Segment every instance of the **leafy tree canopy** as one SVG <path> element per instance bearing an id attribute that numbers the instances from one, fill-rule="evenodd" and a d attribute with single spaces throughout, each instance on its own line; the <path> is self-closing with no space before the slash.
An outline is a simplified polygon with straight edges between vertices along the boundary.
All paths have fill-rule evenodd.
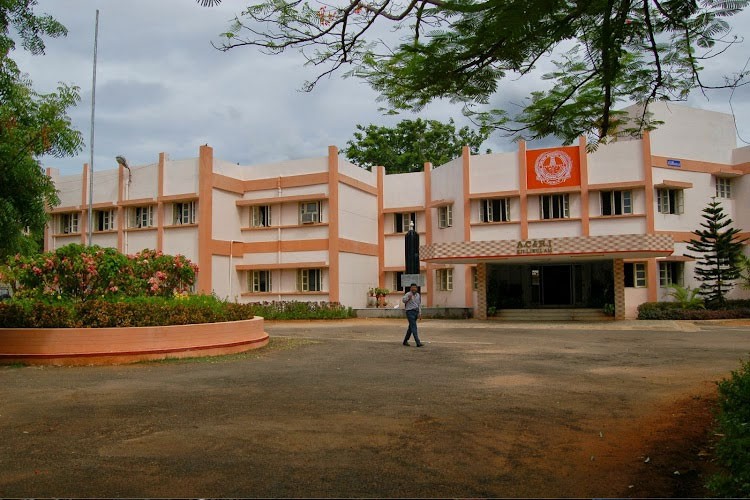
<path id="1" fill-rule="evenodd" d="M 693 88 L 709 89 L 747 84 L 747 73 L 730 75 L 723 82 L 706 82 L 701 79 L 704 61 L 721 53 L 739 40 L 731 35 L 727 19 L 744 9 L 750 0 L 411 0 L 343 0 L 335 5 L 297 0 L 264 0 L 245 9 L 231 24 L 218 48 L 223 50 L 252 45 L 272 55 L 299 48 L 311 65 L 322 68 L 317 79 L 304 85 L 310 91 L 321 78 L 345 66 L 348 75 L 363 78 L 380 93 L 391 109 L 417 111 L 438 98 L 464 104 L 466 113 L 509 134 L 533 140 L 553 134 L 570 144 L 585 133 L 592 147 L 616 134 L 638 135 L 656 124 L 647 112 L 647 104 L 656 100 L 684 100 Z M 554 56 L 555 69 L 543 77 L 551 83 L 547 91 L 532 92 L 518 115 L 505 110 L 483 108 L 501 91 L 503 81 L 528 74 L 543 57 Z M 643 113 L 631 118 L 615 108 L 628 103 L 642 104 Z M 402 34 L 397 44 L 390 44 L 383 28 L 390 28 Z M 220 3 L 214 0 L 202 4 Z"/>
<path id="2" fill-rule="evenodd" d="M 82 135 L 73 128 L 65 110 L 79 102 L 78 88 L 60 84 L 56 92 L 43 95 L 34 91 L 28 78 L 22 74 L 10 56 L 16 45 L 11 35 L 12 27 L 24 48 L 34 54 L 44 54 L 44 36 L 57 37 L 66 35 L 66 28 L 49 16 L 34 14 L 35 0 L 0 0 L 0 236 L 0 259 L 17 252 L 28 253 L 36 251 L 48 217 L 46 208 L 59 203 L 54 185 L 45 174 L 38 160 L 41 155 L 65 156 L 74 154 L 82 148 Z"/>
<path id="3" fill-rule="evenodd" d="M 418 120 L 403 120 L 394 127 L 370 125 L 366 127 L 358 124 L 353 139 L 347 142 L 347 148 L 343 151 L 348 159 L 359 166 L 369 169 L 378 165 L 385 166 L 387 173 L 397 173 L 421 171 L 425 162 L 432 162 L 436 167 L 460 156 L 463 145 L 469 146 L 473 154 L 477 154 L 482 143 L 487 139 L 488 132 L 474 131 L 466 126 L 457 131 L 453 119 L 446 123 L 435 120 Z"/>
<path id="4" fill-rule="evenodd" d="M 724 213 L 723 208 L 720 202 L 713 200 L 703 211 L 704 222 L 700 223 L 703 229 L 698 229 L 692 232 L 697 238 L 691 239 L 687 248 L 690 252 L 696 252 L 698 260 L 695 270 L 696 278 L 702 282 L 700 294 L 704 296 L 708 304 L 722 306 L 725 301 L 725 295 L 734 285 L 734 281 L 740 278 L 740 257 L 743 253 L 743 239 L 738 238 L 739 229 L 732 227 L 733 220 Z"/>

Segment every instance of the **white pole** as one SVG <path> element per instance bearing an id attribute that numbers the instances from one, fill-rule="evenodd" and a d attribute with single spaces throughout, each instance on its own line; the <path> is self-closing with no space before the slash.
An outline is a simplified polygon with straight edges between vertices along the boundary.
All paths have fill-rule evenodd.
<path id="1" fill-rule="evenodd" d="M 88 213 L 88 246 L 92 246 L 93 212 L 93 188 L 94 184 L 93 180 L 94 164 L 94 137 L 95 105 L 96 77 L 97 56 L 98 34 L 99 10 L 96 10 L 95 33 L 93 63 L 92 92 L 91 117 L 90 134 L 90 151 L 89 174 Z"/>

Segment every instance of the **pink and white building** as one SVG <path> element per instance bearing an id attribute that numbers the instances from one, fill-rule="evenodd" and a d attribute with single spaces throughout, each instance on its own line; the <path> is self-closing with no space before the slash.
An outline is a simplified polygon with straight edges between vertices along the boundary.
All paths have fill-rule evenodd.
<path id="1" fill-rule="evenodd" d="M 93 196 L 93 243 L 132 253 L 147 247 L 188 257 L 199 264 L 198 290 L 240 301 L 287 300 L 337 301 L 353 307 L 364 307 L 370 287 L 396 289 L 404 261 L 404 235 L 412 220 L 420 234 L 424 300 L 428 306 L 472 307 L 476 317 L 484 318 L 488 309 L 599 308 L 611 302 L 619 318 L 634 317 L 639 303 L 665 299 L 670 283 L 698 286 L 693 276 L 694 261 L 685 255 L 690 232 L 700 226 L 702 209 L 716 196 L 746 237 L 750 235 L 750 147 L 736 148 L 734 124 L 731 115 L 659 103 L 651 111 L 664 125 L 638 139 L 619 140 L 588 154 L 583 137 L 576 146 L 530 150 L 522 141 L 515 152 L 471 156 L 466 147 L 460 157 L 442 166 L 425 165 L 422 172 L 386 175 L 382 166 L 369 172 L 340 158 L 336 147 L 330 146 L 326 157 L 244 166 L 214 158 L 212 147 L 202 146 L 196 159 L 172 160 L 162 152 L 154 164 L 95 172 Z M 61 205 L 54 209 L 45 237 L 45 249 L 87 241 L 88 166 L 79 175 L 61 176 L 54 168 L 48 171 L 60 193 Z M 748 295 L 736 287 L 730 296 Z"/>

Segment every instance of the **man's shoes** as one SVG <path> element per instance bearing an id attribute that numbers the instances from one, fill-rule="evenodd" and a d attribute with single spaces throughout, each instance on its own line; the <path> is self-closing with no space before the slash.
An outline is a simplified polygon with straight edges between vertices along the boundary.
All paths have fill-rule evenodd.
<path id="1" fill-rule="evenodd" d="M 410 345 L 409 343 L 405 341 L 406 342 L 401 343 L 405 346 L 410 346 Z"/>
<path id="2" fill-rule="evenodd" d="M 419 347 L 423 347 L 425 345 L 422 343 L 420 343 L 415 346 Z"/>

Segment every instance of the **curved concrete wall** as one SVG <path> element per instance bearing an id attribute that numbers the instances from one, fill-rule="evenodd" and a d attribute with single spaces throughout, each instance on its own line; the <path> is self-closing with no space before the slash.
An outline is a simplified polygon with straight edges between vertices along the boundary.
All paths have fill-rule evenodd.
<path id="1" fill-rule="evenodd" d="M 145 360 L 231 354 L 265 346 L 270 339 L 264 330 L 264 319 L 256 316 L 252 319 L 232 322 L 150 327 L 112 328 L 0 328 L 0 363 L 11 363 L 20 362 L 30 364 L 69 365 L 122 364 Z"/>

